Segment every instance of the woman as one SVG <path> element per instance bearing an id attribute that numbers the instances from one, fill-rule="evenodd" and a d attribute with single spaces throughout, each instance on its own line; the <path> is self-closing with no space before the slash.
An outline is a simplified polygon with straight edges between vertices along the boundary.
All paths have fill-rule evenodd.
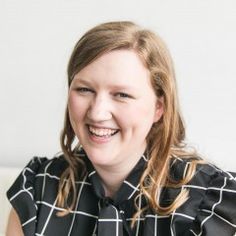
<path id="1" fill-rule="evenodd" d="M 89 235 L 109 236 L 114 235 L 139 235 L 143 236 L 162 235 L 233 235 L 236 230 L 236 183 L 233 175 L 205 162 L 194 152 L 188 151 L 184 143 L 185 131 L 179 108 L 173 65 L 168 50 L 160 38 L 149 30 L 143 29 L 131 22 L 109 22 L 97 26 L 87 32 L 76 44 L 68 65 L 68 103 L 65 116 L 65 123 L 61 138 L 61 143 L 63 154 L 50 160 L 36 157 L 32 159 L 7 193 L 9 199 L 14 209 L 9 216 L 8 235 Z"/>

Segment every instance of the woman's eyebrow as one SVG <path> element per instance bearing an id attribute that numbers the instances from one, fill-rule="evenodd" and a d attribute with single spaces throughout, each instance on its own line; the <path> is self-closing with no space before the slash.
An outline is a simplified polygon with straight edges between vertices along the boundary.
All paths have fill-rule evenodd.
<path id="1" fill-rule="evenodd" d="M 109 87 L 115 90 L 133 90 L 135 89 L 134 86 L 132 86 L 125 84 L 111 84 Z M 75 79 L 74 77 L 74 82 L 77 83 L 83 84 L 89 86 L 90 86 L 94 83 L 91 83 L 90 81 L 80 77 L 76 77 Z"/>
<path id="2" fill-rule="evenodd" d="M 122 85 L 114 85 L 110 86 L 114 89 L 119 90 L 132 90 L 136 89 L 132 86 L 128 85 L 124 85 L 120 84 Z"/>
<path id="3" fill-rule="evenodd" d="M 79 77 L 75 77 L 77 78 L 74 78 L 74 82 L 77 83 L 81 83 L 85 85 L 90 85 L 91 83 L 87 80 Z"/>

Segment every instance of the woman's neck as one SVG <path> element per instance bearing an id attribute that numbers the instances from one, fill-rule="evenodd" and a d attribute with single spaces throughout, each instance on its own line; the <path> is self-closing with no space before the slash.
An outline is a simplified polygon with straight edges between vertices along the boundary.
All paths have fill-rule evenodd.
<path id="1" fill-rule="evenodd" d="M 136 155 L 136 157 L 128 157 L 127 159 L 128 161 L 124 163 L 117 164 L 113 166 L 103 166 L 95 165 L 95 168 L 101 179 L 105 192 L 105 196 L 112 198 L 113 198 L 116 193 L 119 189 L 123 182 L 137 163 L 143 153 L 140 156 Z"/>

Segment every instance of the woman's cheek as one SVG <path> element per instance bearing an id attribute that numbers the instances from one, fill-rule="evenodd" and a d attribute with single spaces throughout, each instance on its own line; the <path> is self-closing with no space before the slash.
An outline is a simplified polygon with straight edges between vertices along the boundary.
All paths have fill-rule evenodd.
<path id="1" fill-rule="evenodd" d="M 79 115 L 78 113 L 83 110 L 82 105 L 83 104 L 79 99 L 77 95 L 72 92 L 69 96 L 68 103 L 68 108 L 71 114 L 71 115 L 75 116 L 73 115 L 77 116 Z"/>
<path id="2" fill-rule="evenodd" d="M 74 130 L 77 122 L 78 124 L 79 113 L 78 115 L 78 111 L 80 110 L 76 109 L 76 104 L 72 98 L 70 97 L 68 101 L 68 107 L 69 117 L 71 124 L 73 128 Z"/>
<path id="3" fill-rule="evenodd" d="M 74 109 L 77 105 L 75 104 L 78 104 L 78 99 L 76 95 L 72 92 L 69 94 L 68 102 L 68 106 L 72 109 Z"/>
<path id="4" fill-rule="evenodd" d="M 132 109 L 128 108 L 130 109 L 119 110 L 119 112 L 117 112 L 117 117 L 116 117 L 119 122 L 119 124 L 121 124 L 124 129 L 128 129 L 133 127 L 131 126 L 134 126 L 137 122 L 139 118 L 139 114 L 136 109 Z"/>

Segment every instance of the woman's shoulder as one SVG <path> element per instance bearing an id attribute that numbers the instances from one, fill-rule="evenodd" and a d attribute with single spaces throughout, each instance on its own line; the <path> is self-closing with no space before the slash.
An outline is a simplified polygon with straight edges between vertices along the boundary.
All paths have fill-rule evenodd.
<path id="1" fill-rule="evenodd" d="M 34 178 L 43 173 L 56 175 L 60 176 L 61 172 L 67 167 L 67 162 L 66 162 L 64 157 L 62 153 L 56 155 L 51 158 L 45 157 L 35 156 L 32 158 L 30 160 L 27 165 L 23 168 L 19 176 L 17 177 L 21 176 L 25 178 L 25 180 L 28 178 Z"/>
<path id="2" fill-rule="evenodd" d="M 64 157 L 65 156 L 61 153 L 60 153 L 51 158 L 35 157 L 30 161 L 29 166 L 34 168 L 35 165 L 37 166 L 35 170 L 35 173 L 36 177 L 37 177 L 43 174 L 55 176 L 59 178 L 63 172 L 68 166 L 68 163 Z M 35 162 L 36 164 L 34 164 Z"/>
<path id="3" fill-rule="evenodd" d="M 191 166 L 191 165 L 195 165 L 193 175 L 190 181 L 181 187 L 189 191 L 189 198 L 183 206 L 179 210 L 180 212 L 192 217 L 194 219 L 191 231 L 196 235 L 233 235 L 236 230 L 236 173 L 226 171 L 206 161 L 189 158 L 177 158 L 173 162 L 172 168 L 175 172 L 175 177 L 183 178 Z"/>
<path id="4" fill-rule="evenodd" d="M 176 180 L 180 180 L 184 178 L 189 170 L 191 169 L 194 173 L 194 174 L 191 179 L 190 183 L 195 182 L 200 182 L 204 185 L 205 184 L 210 184 L 210 182 L 217 178 L 223 179 L 225 178 L 230 181 L 235 181 L 236 173 L 231 171 L 227 171 L 220 168 L 216 165 L 203 159 L 199 157 L 181 157 L 173 156 L 172 161 L 171 159 L 170 171 L 171 177 Z"/>
<path id="5" fill-rule="evenodd" d="M 14 199 L 20 193 L 33 191 L 35 187 L 35 183 L 37 182 L 37 178 L 41 177 L 46 176 L 57 178 L 59 179 L 61 174 L 67 166 L 67 164 L 62 154 L 59 154 L 50 159 L 46 157 L 44 157 L 34 156 L 23 169 L 10 188 L 7 193 L 7 195 L 10 201 Z"/>

